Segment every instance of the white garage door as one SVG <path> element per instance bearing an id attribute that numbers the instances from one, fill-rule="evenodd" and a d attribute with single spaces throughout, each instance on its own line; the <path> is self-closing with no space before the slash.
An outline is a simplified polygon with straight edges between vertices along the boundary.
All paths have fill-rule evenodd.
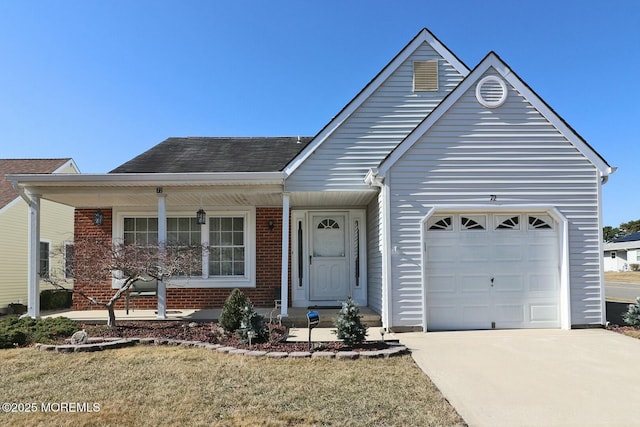
<path id="1" fill-rule="evenodd" d="M 427 284 L 427 330 L 443 330 L 529 328 L 560 328 L 559 257 L 557 227 L 552 218 L 544 214 L 507 213 L 463 214 L 434 215 L 426 224 L 427 259 L 426 272 Z"/>

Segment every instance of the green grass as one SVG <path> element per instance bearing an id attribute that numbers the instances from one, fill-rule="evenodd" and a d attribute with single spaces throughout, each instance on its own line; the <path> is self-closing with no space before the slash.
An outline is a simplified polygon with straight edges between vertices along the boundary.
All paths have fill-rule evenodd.
<path id="1" fill-rule="evenodd" d="M 275 360 L 223 354 L 204 349 L 173 347 L 138 346 L 130 348 L 92 353 L 59 354 L 27 348 L 0 351 L 0 388 L 4 402 L 44 403 L 59 402 L 86 402 L 100 404 L 100 411 L 92 413 L 60 413 L 0 414 L 0 423 L 4 425 L 67 425 L 71 426 L 110 425 L 142 425 L 315 426 L 325 425 L 358 426 L 366 425 L 433 426 L 465 425 L 463 421 L 409 356 L 369 360 Z"/>

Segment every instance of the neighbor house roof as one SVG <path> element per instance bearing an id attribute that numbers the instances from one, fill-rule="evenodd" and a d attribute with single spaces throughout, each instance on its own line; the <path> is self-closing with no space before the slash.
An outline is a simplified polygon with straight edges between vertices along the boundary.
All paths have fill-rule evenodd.
<path id="1" fill-rule="evenodd" d="M 169 138 L 129 161 L 114 169 L 109 173 L 183 173 L 206 172 L 272 172 L 281 171 L 310 141 L 312 137 L 188 137 L 186 138 Z"/>
<path id="2" fill-rule="evenodd" d="M 631 234 L 630 234 L 623 237 L 615 240 L 614 242 L 616 243 L 634 241 L 640 241 L 640 232 L 636 232 Z"/>
<path id="3" fill-rule="evenodd" d="M 4 178 L 9 174 L 27 173 L 40 174 L 49 174 L 53 173 L 70 161 L 70 158 L 60 158 L 58 159 L 0 159 L 0 208 L 2 208 L 19 196 L 18 192 L 14 189 L 11 183 Z"/>
<path id="4" fill-rule="evenodd" d="M 635 249 L 640 248 L 640 232 L 636 232 L 623 237 L 611 242 L 604 244 L 604 251 L 620 250 L 624 250 Z"/>

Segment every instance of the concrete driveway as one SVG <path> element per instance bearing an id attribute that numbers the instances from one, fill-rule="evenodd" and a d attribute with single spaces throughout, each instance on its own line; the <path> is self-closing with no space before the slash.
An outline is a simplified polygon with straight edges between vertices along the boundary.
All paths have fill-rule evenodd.
<path id="1" fill-rule="evenodd" d="M 470 426 L 640 426 L 638 407 L 640 400 L 640 340 L 600 329 L 582 330 L 506 330 L 418 333 L 395 333 L 396 337 L 411 350 L 414 360 L 432 380 Z"/>

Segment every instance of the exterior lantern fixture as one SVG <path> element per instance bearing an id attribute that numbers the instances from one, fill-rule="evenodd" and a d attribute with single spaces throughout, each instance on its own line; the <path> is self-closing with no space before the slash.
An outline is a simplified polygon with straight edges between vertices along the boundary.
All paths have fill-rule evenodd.
<path id="1" fill-rule="evenodd" d="M 101 209 L 99 209 L 94 213 L 93 217 L 93 221 L 94 225 L 100 226 L 103 225 L 104 217 L 104 215 Z"/>
<path id="2" fill-rule="evenodd" d="M 201 208 L 196 212 L 197 224 L 203 225 L 201 224 L 206 224 L 206 212 Z"/>
<path id="3" fill-rule="evenodd" d="M 269 220 L 267 224 L 270 231 L 273 231 L 275 226 L 274 222 L 273 220 Z"/>

